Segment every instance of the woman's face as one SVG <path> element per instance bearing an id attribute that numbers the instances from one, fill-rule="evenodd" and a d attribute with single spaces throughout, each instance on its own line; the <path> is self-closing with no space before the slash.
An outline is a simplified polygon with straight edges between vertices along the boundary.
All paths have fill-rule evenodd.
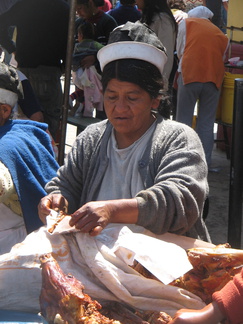
<path id="1" fill-rule="evenodd" d="M 138 7 L 138 9 L 143 10 L 144 9 L 145 1 L 146 0 L 136 0 L 136 3 Z"/>
<path id="2" fill-rule="evenodd" d="M 159 99 L 154 99 L 150 97 L 149 93 L 144 90 L 137 85 L 129 82 L 120 81 L 116 79 L 109 80 L 109 82 L 104 93 L 104 106 L 107 117 L 115 129 L 116 140 L 119 148 L 123 148 L 129 146 L 144 134 L 154 121 L 154 117 L 151 112 L 151 109 L 156 109 L 159 104 Z"/>
<path id="3" fill-rule="evenodd" d="M 93 11 L 90 5 L 84 4 L 80 4 L 76 6 L 76 11 L 78 16 L 84 19 L 87 19 L 91 17 L 93 12 Z"/>

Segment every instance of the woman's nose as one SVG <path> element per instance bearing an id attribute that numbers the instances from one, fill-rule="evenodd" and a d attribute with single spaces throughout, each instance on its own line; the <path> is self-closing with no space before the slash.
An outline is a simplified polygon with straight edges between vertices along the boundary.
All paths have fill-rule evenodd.
<path id="1" fill-rule="evenodd" d="M 125 98 L 121 97 L 119 97 L 116 102 L 115 104 L 115 108 L 118 109 L 127 109 L 128 107 L 128 106 L 126 102 Z"/>

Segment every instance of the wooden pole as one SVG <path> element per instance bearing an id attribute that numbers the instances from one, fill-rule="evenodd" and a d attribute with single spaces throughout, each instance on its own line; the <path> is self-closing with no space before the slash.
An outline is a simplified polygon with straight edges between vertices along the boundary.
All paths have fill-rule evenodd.
<path id="1" fill-rule="evenodd" d="M 75 32 L 76 4 L 76 0 L 71 0 L 70 3 L 69 25 L 68 30 L 67 48 L 66 57 L 65 71 L 64 88 L 64 93 L 62 111 L 61 127 L 61 131 L 59 147 L 58 161 L 59 165 L 62 165 L 64 161 L 65 151 L 66 134 L 67 126 L 67 122 L 69 102 L 70 85 L 71 71 L 71 67 L 73 51 L 74 37 Z"/>
<path id="2" fill-rule="evenodd" d="M 235 79 L 234 98 L 233 124 L 232 133 L 232 149 L 231 154 L 230 177 L 229 204 L 228 223 L 228 241 L 230 245 L 234 248 L 241 248 L 241 241 L 242 219 L 242 209 L 243 179 L 243 169 L 242 165 L 243 159 L 243 79 Z"/>

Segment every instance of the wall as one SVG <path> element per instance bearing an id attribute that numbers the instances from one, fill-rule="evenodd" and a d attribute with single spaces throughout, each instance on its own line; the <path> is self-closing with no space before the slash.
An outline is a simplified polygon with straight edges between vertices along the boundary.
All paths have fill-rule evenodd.
<path id="1" fill-rule="evenodd" d="M 228 20 L 227 25 L 228 27 L 232 26 L 241 28 L 243 29 L 243 21 L 242 15 L 243 11 L 243 1 L 241 0 L 229 0 L 228 16 Z M 233 40 L 239 41 L 243 41 L 243 31 L 242 29 L 242 31 L 234 31 L 233 34 Z M 229 38 L 230 36 L 230 31 L 231 30 L 227 29 L 227 34 Z"/>

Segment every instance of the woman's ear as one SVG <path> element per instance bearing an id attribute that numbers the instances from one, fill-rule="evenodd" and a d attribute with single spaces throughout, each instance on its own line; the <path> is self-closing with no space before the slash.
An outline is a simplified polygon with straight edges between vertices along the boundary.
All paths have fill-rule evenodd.
<path id="1" fill-rule="evenodd" d="M 159 106 L 160 104 L 161 99 L 159 98 L 153 98 L 152 101 L 151 108 L 156 110 Z"/>

